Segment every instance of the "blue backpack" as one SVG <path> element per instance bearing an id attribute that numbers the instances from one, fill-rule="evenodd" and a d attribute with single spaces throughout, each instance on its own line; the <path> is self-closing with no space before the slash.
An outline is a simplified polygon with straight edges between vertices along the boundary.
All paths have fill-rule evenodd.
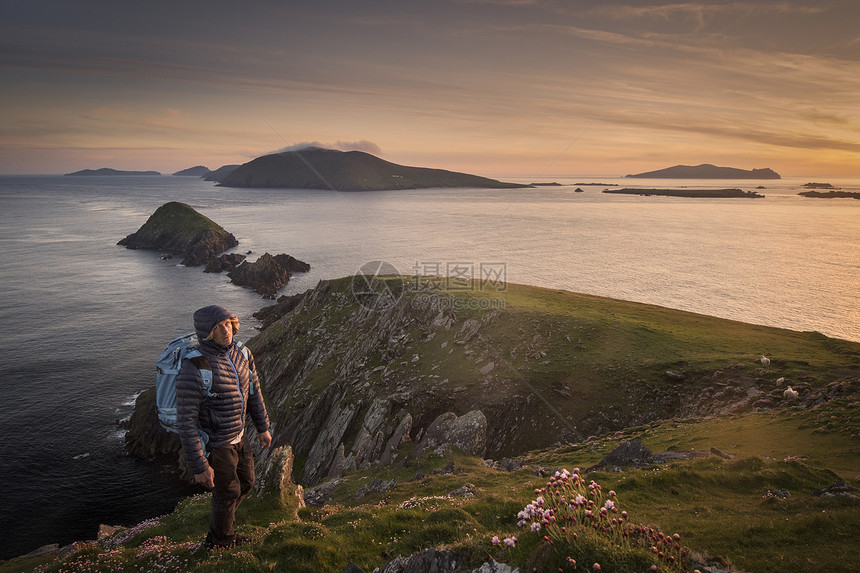
<path id="1" fill-rule="evenodd" d="M 202 380 L 202 387 L 206 392 L 207 398 L 215 396 L 211 391 L 213 379 L 211 367 L 206 359 L 198 349 L 198 340 L 196 334 L 192 333 L 180 336 L 170 341 L 165 349 L 159 356 L 156 362 L 156 409 L 159 422 L 164 429 L 170 432 L 178 433 L 176 385 L 176 379 L 185 359 L 191 360 L 199 369 Z M 208 435 L 200 429 L 202 444 L 205 452 L 208 441 Z M 248 349 L 237 341 L 237 346 L 248 359 Z M 250 393 L 254 392 L 253 384 L 250 384 Z"/>

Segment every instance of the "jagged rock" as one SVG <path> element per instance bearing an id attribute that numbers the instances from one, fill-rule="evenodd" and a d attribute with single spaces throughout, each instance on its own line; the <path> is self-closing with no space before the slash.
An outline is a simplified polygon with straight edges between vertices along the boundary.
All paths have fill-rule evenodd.
<path id="1" fill-rule="evenodd" d="M 305 293 L 301 293 L 290 296 L 284 295 L 279 297 L 274 305 L 267 306 L 262 308 L 253 314 L 254 317 L 262 321 L 261 330 L 267 328 L 285 315 L 293 311 L 299 304 L 303 300 Z"/>
<path id="2" fill-rule="evenodd" d="M 388 481 L 376 479 L 369 484 L 361 487 L 354 495 L 355 499 L 360 499 L 372 493 L 384 493 L 394 488 L 397 484 L 396 479 Z"/>
<path id="3" fill-rule="evenodd" d="M 519 459 L 504 458 L 498 463 L 499 468 L 504 471 L 511 472 L 516 471 L 522 468 L 525 464 L 523 460 Z"/>
<path id="4" fill-rule="evenodd" d="M 409 435 L 412 428 L 412 418 L 411 414 L 406 413 L 397 427 L 387 442 L 379 460 L 381 464 L 390 465 L 395 461 L 398 448 L 403 443 L 409 440 Z"/>
<path id="5" fill-rule="evenodd" d="M 448 493 L 448 497 L 453 497 L 474 498 L 478 491 L 477 487 L 470 483 L 466 483 L 459 488 Z"/>
<path id="6" fill-rule="evenodd" d="M 346 405 L 342 408 L 336 408 L 330 411 L 329 416 L 317 435 L 306 461 L 302 482 L 311 485 L 316 484 L 323 476 L 327 475 L 347 429 L 356 413 L 356 407 L 352 405 Z"/>
<path id="7" fill-rule="evenodd" d="M 631 465 L 639 466 L 653 463 L 654 459 L 652 453 L 644 446 L 639 438 L 635 438 L 621 444 L 599 462 L 587 470 L 589 472 L 600 468 L 617 466 L 620 467 Z"/>
<path id="8" fill-rule="evenodd" d="M 197 212 L 187 204 L 176 202 L 169 202 L 158 208 L 138 231 L 124 238 L 117 243 L 130 249 L 152 249 L 184 256 L 182 264 L 186 266 L 199 266 L 220 253 L 238 244 L 236 238 L 210 219 Z"/>
<path id="9" fill-rule="evenodd" d="M 120 531 L 127 529 L 126 527 L 120 526 L 111 526 L 104 524 L 100 524 L 97 535 L 97 539 L 100 540 L 110 537 Z"/>
<path id="10" fill-rule="evenodd" d="M 718 449 L 718 448 L 713 447 L 709 450 L 712 454 L 720 457 L 727 460 L 730 460 L 734 458 L 734 456 L 728 454 Z"/>
<path id="11" fill-rule="evenodd" d="M 129 420 L 120 425 L 127 430 L 125 437 L 125 448 L 127 453 L 136 458 L 147 460 L 160 460 L 168 462 L 178 468 L 181 478 L 188 483 L 194 483 L 192 474 L 188 471 L 186 459 L 182 452 L 181 444 L 177 434 L 166 431 L 158 421 L 155 404 L 156 398 L 156 390 L 154 384 L 140 394 L 135 401 L 135 408 Z"/>
<path id="12" fill-rule="evenodd" d="M 499 563 L 492 559 L 489 563 L 485 563 L 479 568 L 475 569 L 470 573 L 519 573 L 519 568 L 512 569 L 509 565 L 503 563 Z"/>
<path id="13" fill-rule="evenodd" d="M 481 321 L 472 319 L 464 321 L 459 333 L 457 343 L 462 344 L 466 343 L 476 335 L 480 329 L 482 325 Z"/>
<path id="14" fill-rule="evenodd" d="M 246 256 L 238 253 L 231 253 L 229 254 L 223 254 L 218 257 L 210 258 L 206 263 L 204 270 L 207 273 L 218 273 L 232 269 L 242 263 L 246 258 Z"/>
<path id="15" fill-rule="evenodd" d="M 683 373 L 679 373 L 672 371 L 666 371 L 663 375 L 664 378 L 669 381 L 678 382 L 685 380 L 685 375 Z"/>
<path id="16" fill-rule="evenodd" d="M 298 510 L 306 505 L 302 486 L 294 484 L 291 479 L 294 460 L 292 448 L 288 445 L 273 448 L 257 459 L 255 466 L 256 479 L 254 488 L 258 496 L 266 493 L 274 495 L 284 508 L 291 508 L 295 510 L 294 518 L 298 518 Z"/>
<path id="17" fill-rule="evenodd" d="M 415 451 L 414 456 L 418 457 L 425 449 L 449 444 L 455 446 L 468 455 L 483 456 L 486 450 L 486 442 L 487 420 L 483 413 L 477 409 L 459 417 L 450 411 L 437 417 L 429 426 Z"/>
<path id="18" fill-rule="evenodd" d="M 322 507 L 330 500 L 335 489 L 343 483 L 342 478 L 337 478 L 325 482 L 312 488 L 304 490 L 304 497 L 305 503 L 309 506 L 318 507 Z"/>
<path id="19" fill-rule="evenodd" d="M 381 569 L 376 569 L 373 573 L 456 573 L 463 570 L 458 568 L 458 559 L 454 554 L 448 551 L 435 549 L 427 549 L 414 553 L 407 558 L 400 556 L 390 561 Z"/>
<path id="20" fill-rule="evenodd" d="M 842 496 L 852 498 L 857 498 L 852 492 L 856 492 L 858 489 L 850 485 L 843 481 L 838 481 L 827 488 L 823 489 L 815 489 L 812 491 L 812 495 L 818 497 L 827 497 Z"/>
<path id="21" fill-rule="evenodd" d="M 251 287 L 256 292 L 267 298 L 274 298 L 277 291 L 288 283 L 293 272 L 306 272 L 310 269 L 310 265 L 286 254 L 280 254 L 273 256 L 268 253 L 264 253 L 253 264 L 246 261 L 229 271 L 228 275 L 234 284 Z"/>

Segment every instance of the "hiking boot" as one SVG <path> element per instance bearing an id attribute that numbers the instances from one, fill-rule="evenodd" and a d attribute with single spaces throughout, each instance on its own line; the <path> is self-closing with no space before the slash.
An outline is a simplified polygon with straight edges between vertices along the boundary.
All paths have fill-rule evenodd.
<path id="1" fill-rule="evenodd" d="M 250 542 L 250 538 L 246 536 L 239 534 L 235 534 L 231 542 L 230 541 L 230 546 L 237 546 L 245 544 Z"/>

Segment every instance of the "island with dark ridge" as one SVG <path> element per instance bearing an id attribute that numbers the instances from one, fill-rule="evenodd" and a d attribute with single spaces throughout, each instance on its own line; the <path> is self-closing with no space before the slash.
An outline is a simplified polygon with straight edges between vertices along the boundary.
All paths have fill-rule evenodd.
<path id="1" fill-rule="evenodd" d="M 237 245 L 238 241 L 235 237 L 209 218 L 199 213 L 187 204 L 178 202 L 168 202 L 157 209 L 138 231 L 120 240 L 117 244 L 132 249 L 151 249 L 182 256 L 182 264 L 186 266 L 195 266 L 202 265 L 222 252 Z"/>
<path id="2" fill-rule="evenodd" d="M 689 198 L 762 198 L 765 196 L 753 191 L 744 191 L 740 189 L 651 189 L 624 188 L 620 189 L 604 189 L 602 193 L 648 196 L 684 197 Z"/>
<path id="3" fill-rule="evenodd" d="M 199 164 L 198 166 L 193 167 L 178 171 L 171 175 L 175 176 L 203 177 L 212 171 L 208 168 Z"/>
<path id="4" fill-rule="evenodd" d="M 217 169 L 204 174 L 204 180 L 209 181 L 215 181 L 219 183 L 225 178 L 233 171 L 241 165 L 236 164 L 234 165 L 225 165 Z"/>
<path id="5" fill-rule="evenodd" d="M 710 164 L 702 164 L 695 166 L 679 165 L 659 170 L 636 174 L 627 174 L 626 178 L 650 178 L 673 179 L 781 179 L 780 175 L 769 168 L 746 170 L 727 167 L 720 167 Z"/>
<path id="6" fill-rule="evenodd" d="M 311 147 L 305 149 L 267 155 L 253 160 L 235 169 L 220 182 L 221 186 L 234 187 L 312 189 L 351 191 L 395 190 L 434 188 L 486 188 L 495 189 L 526 188 L 530 185 L 503 182 L 479 176 L 439 169 L 405 166 L 386 161 L 370 154 L 359 151 L 341 151 Z"/>
<path id="7" fill-rule="evenodd" d="M 65 174 L 65 176 L 158 176 L 162 174 L 157 171 L 132 171 L 118 170 L 110 168 L 101 168 L 99 169 L 86 169 L 75 172 Z"/>

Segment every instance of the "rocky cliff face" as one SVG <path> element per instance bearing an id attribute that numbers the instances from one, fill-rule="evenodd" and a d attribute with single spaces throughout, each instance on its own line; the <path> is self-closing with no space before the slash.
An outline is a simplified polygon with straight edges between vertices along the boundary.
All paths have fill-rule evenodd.
<path id="1" fill-rule="evenodd" d="M 283 298 L 258 314 L 265 327 L 248 345 L 254 353 L 270 415 L 275 446 L 290 446 L 295 456 L 294 476 L 304 487 L 373 464 L 397 464 L 450 443 L 468 454 L 498 459 L 561 443 L 578 443 L 592 436 L 678 416 L 693 417 L 789 407 L 810 408 L 844 394 L 843 382 L 821 383 L 845 372 L 831 372 L 831 364 L 842 364 L 848 356 L 860 357 L 860 345 L 816 335 L 759 327 L 633 303 L 510 284 L 503 296 L 472 291 L 446 292 L 426 286 L 427 281 L 398 277 L 357 277 L 323 282 L 303 294 Z M 155 439 L 157 444 L 129 445 L 129 450 L 147 458 L 171 444 L 161 444 L 153 405 L 146 406 L 142 395 L 132 420 L 137 440 Z M 791 359 L 774 358 L 764 368 L 754 347 L 778 343 Z M 152 420 L 143 424 L 136 416 L 142 407 Z M 750 360 L 739 362 L 737 357 L 746 352 Z"/>
<path id="2" fill-rule="evenodd" d="M 213 221 L 199 213 L 187 204 L 176 202 L 169 202 L 158 208 L 138 231 L 120 240 L 117 244 L 132 249 L 153 249 L 183 256 L 182 264 L 189 266 L 196 266 L 204 264 L 210 259 L 215 257 L 220 253 L 239 244 L 236 238 Z"/>
<path id="3" fill-rule="evenodd" d="M 537 348 L 550 344 L 535 332 L 516 332 L 521 339 L 499 341 L 519 319 L 498 309 L 451 311 L 449 299 L 431 294 L 404 280 L 374 278 L 371 284 L 358 287 L 346 280 L 323 282 L 307 293 L 278 321 L 268 316 L 269 326 L 249 343 L 255 354 L 274 421 L 276 443 L 290 443 L 298 459 L 303 460 L 299 482 L 309 486 L 350 469 L 377 463 L 398 463 L 398 446 L 414 441 L 416 453 L 448 442 L 476 455 L 504 456 L 582 436 L 601 425 L 587 414 L 574 422 L 543 404 L 530 381 L 535 369 L 546 368 L 547 354 Z"/>

